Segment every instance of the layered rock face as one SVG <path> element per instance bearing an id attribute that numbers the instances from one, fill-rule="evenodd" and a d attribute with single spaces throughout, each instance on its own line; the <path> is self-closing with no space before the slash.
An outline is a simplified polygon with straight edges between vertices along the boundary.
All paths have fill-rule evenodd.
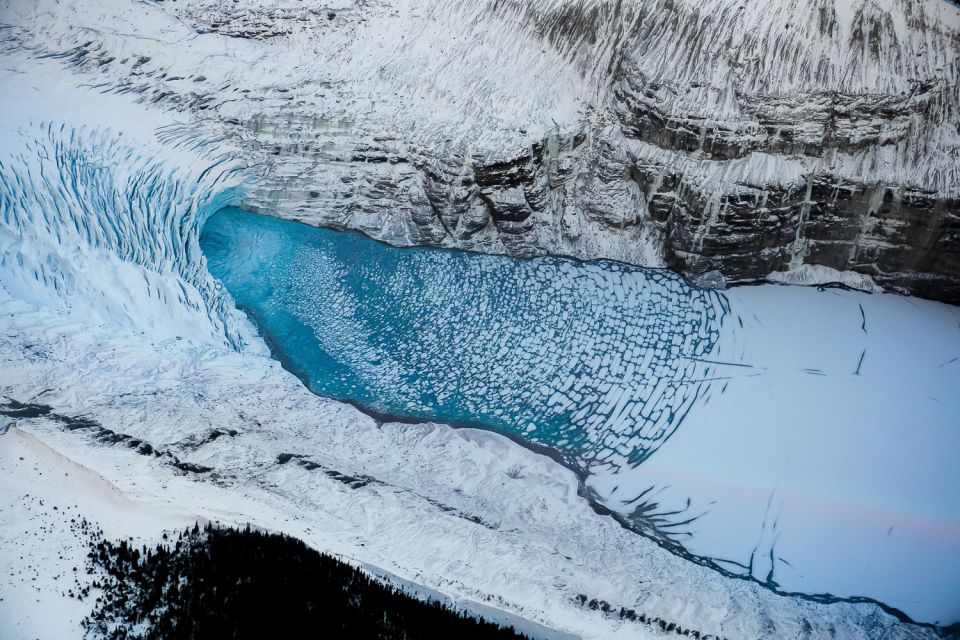
<path id="1" fill-rule="evenodd" d="M 319 9 L 277 1 L 134 3 L 112 0 L 98 19 L 68 3 L 33 9 L 10 4 L 6 46 L 56 58 L 77 71 L 78 83 L 139 95 L 146 108 L 182 111 L 185 125 L 159 134 L 168 145 L 235 144 L 250 161 L 245 207 L 321 225 L 356 229 L 392 243 L 438 245 L 524 256 L 549 253 L 670 267 L 694 279 L 711 273 L 710 282 L 751 280 L 817 265 L 822 278 L 874 282 L 892 289 L 960 304 L 960 9 L 942 0 L 779 0 L 761 3 L 724 0 L 532 0 L 348 2 Z"/>
<path id="2" fill-rule="evenodd" d="M 773 5 L 765 15 L 748 15 L 741 6 L 723 5 L 664 31 L 683 34 L 700 29 L 729 33 L 719 47 L 681 34 L 674 59 L 684 64 L 697 62 L 701 77 L 682 70 L 650 77 L 653 50 L 673 51 L 669 41 L 637 39 L 638 48 L 613 83 L 614 107 L 626 137 L 720 163 L 755 162 L 764 154 L 783 159 L 790 169 L 775 168 L 782 177 L 795 170 L 790 184 L 775 185 L 769 178 L 722 180 L 714 191 L 658 164 L 639 164 L 636 171 L 647 189 L 649 215 L 667 226 L 667 261 L 680 272 L 696 274 L 715 269 L 736 281 L 811 264 L 869 274 L 882 286 L 955 302 L 960 300 L 958 239 L 960 203 L 957 198 L 957 87 L 952 83 L 958 72 L 956 16 L 944 26 L 933 17 L 956 10 L 934 3 L 860 3 L 800 2 L 792 12 Z"/>

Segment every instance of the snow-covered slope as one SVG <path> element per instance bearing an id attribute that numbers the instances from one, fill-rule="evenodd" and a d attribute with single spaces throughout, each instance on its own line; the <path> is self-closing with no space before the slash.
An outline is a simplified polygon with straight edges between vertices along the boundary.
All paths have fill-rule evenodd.
<path id="1" fill-rule="evenodd" d="M 137 105 L 119 96 L 88 110 L 90 91 L 61 89 L 48 63 L 39 62 L 26 74 L 5 72 L 4 92 L 30 99 L 26 108 L 4 112 L 2 214 L 4 237 L 0 300 L 0 388 L 4 418 L 130 493 L 190 513 L 231 522 L 250 522 L 303 537 L 310 543 L 463 601 L 491 606 L 582 637 L 661 637 L 659 624 L 620 618 L 620 608 L 707 634 L 729 637 L 934 637 L 931 629 L 903 624 L 873 604 L 822 604 L 777 595 L 758 584 L 729 578 L 677 556 L 591 509 L 573 472 L 496 434 L 436 425 L 381 424 L 349 406 L 315 396 L 274 361 L 244 318 L 229 310 L 226 294 L 210 283 L 202 256 L 195 252 L 196 227 L 208 203 L 229 200 L 242 173 L 225 170 L 212 146 L 199 151 L 171 150 L 154 140 L 152 131 L 168 131 L 176 121 L 138 120 Z M 163 193 L 166 197 L 141 210 L 138 198 Z M 111 144 L 102 132 L 110 123 L 122 127 Z M 143 167 L 153 167 L 168 181 L 150 182 Z M 32 124 L 47 119 L 61 123 L 52 128 Z"/>
<path id="2" fill-rule="evenodd" d="M 392 242 L 437 244 L 520 255 L 558 253 L 672 267 L 690 276 L 719 269 L 729 280 L 751 279 L 815 264 L 830 268 L 809 273 L 861 272 L 890 287 L 944 300 L 960 301 L 960 114 L 960 8 L 942 0 L 782 0 L 746 3 L 732 0 L 534 0 L 337 2 L 320 7 L 299 2 L 261 1 L 99 2 L 6 2 L 5 47 L 59 60 L 79 82 L 105 93 L 130 93 L 147 108 L 189 114 L 178 140 L 236 138 L 260 176 L 243 201 L 246 206 L 318 224 L 354 228 Z"/>
<path id="3" fill-rule="evenodd" d="M 620 607 L 706 634 L 734 637 L 934 638 L 935 630 L 902 623 L 873 603 L 818 603 L 776 595 L 756 583 L 726 577 L 670 553 L 592 509 L 572 471 L 494 434 L 434 425 L 381 424 L 351 407 L 316 397 L 268 356 L 266 347 L 206 269 L 196 238 L 205 216 L 227 203 L 274 208 L 284 216 L 358 228 L 398 242 L 429 242 L 528 255 L 547 250 L 659 263 L 676 217 L 658 223 L 637 167 L 682 167 L 674 183 L 666 171 L 655 193 L 698 194 L 683 180 L 717 189 L 799 188 L 815 158 L 768 149 L 725 160 L 667 147 L 631 135 L 617 116 L 616 71 L 629 62 L 604 49 L 599 22 L 627 15 L 598 5 L 579 18 L 551 23 L 547 17 L 564 6 L 487 4 L 357 3 L 318 10 L 279 3 L 231 6 L 108 0 L 96 3 L 6 3 L 0 16 L 0 89 L 5 97 L 0 113 L 0 397 L 5 419 L 132 494 L 175 505 L 178 511 L 279 529 L 449 596 L 498 608 L 583 637 L 662 637 L 661 626 L 619 616 Z M 930 9 L 931 37 L 955 43 L 952 7 L 913 3 Z M 929 157 L 948 174 L 952 137 L 930 135 Z M 586 25 L 582 31 L 557 31 L 556 25 Z"/>

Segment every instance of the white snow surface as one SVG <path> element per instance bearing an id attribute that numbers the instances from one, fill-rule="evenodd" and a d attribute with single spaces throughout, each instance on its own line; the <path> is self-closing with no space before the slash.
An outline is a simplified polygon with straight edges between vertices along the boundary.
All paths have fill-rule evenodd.
<path id="1" fill-rule="evenodd" d="M 947 622 L 960 616 L 960 496 L 960 470 L 955 463 L 960 444 L 957 416 L 960 411 L 960 308 L 893 295 L 766 285 L 729 289 L 730 312 L 712 358 L 715 382 L 706 400 L 697 404 L 674 436 L 653 456 L 637 467 L 594 475 L 586 481 L 606 506 L 628 515 L 638 505 L 630 502 L 640 492 L 662 512 L 676 512 L 667 521 L 696 520 L 673 531 L 691 553 L 716 559 L 725 569 L 773 582 L 782 591 L 870 596 L 920 619 Z"/>
<path id="2" fill-rule="evenodd" d="M 77 638 L 81 636 L 80 621 L 90 613 L 91 599 L 82 601 L 75 597 L 81 587 L 87 587 L 93 579 L 86 572 L 89 537 L 79 526 L 84 518 L 111 539 L 131 538 L 137 543 L 157 543 L 165 530 L 180 529 L 203 520 L 176 503 L 135 499 L 89 469 L 60 454 L 30 434 L 10 424 L 0 426 L 0 471 L 4 480 L 0 486 L 0 558 L 4 566 L 0 579 L 0 635 L 6 640 Z"/>
<path id="3" fill-rule="evenodd" d="M 773 272 L 767 275 L 767 281 L 786 284 L 812 286 L 810 285 L 841 284 L 850 288 L 866 292 L 879 293 L 883 289 L 877 285 L 869 275 L 851 271 L 841 271 L 821 265 L 804 264 L 788 271 L 778 272 Z"/>
<path id="4" fill-rule="evenodd" d="M 10 53 L 0 60 L 0 91 L 5 97 L 0 120 L 0 396 L 50 405 L 58 415 L 82 416 L 214 471 L 192 475 L 124 446 L 107 446 L 50 418 L 22 419 L 0 441 L 2 470 L 18 472 L 11 452 L 31 448 L 48 471 L 82 475 L 76 506 L 118 535 L 151 536 L 192 516 L 259 525 L 301 537 L 309 544 L 466 602 L 489 606 L 583 638 L 661 637 L 660 631 L 577 605 L 579 593 L 712 634 L 733 637 L 935 638 L 933 630 L 901 623 L 873 604 L 819 604 L 775 594 L 754 582 L 732 579 L 678 557 L 594 511 L 578 493 L 579 481 L 571 471 L 496 434 L 437 425 L 380 424 L 351 407 L 315 396 L 267 355 L 266 347 L 205 268 L 196 237 L 204 215 L 243 196 L 245 168 L 236 158 L 236 140 L 215 122 L 197 122 L 192 114 L 147 108 L 113 86 L 78 88 L 59 62 Z M 756 507 L 774 493 L 785 525 L 804 501 L 789 492 L 827 467 L 783 464 L 783 483 L 767 483 L 776 460 L 722 446 L 747 435 L 760 437 L 759 452 L 808 432 L 811 407 L 782 406 L 775 393 L 800 385 L 829 385 L 846 412 L 852 405 L 839 397 L 872 384 L 871 399 L 886 391 L 889 402 L 869 408 L 903 455 L 927 456 L 939 437 L 944 445 L 935 461 L 957 458 L 957 436 L 931 415 L 931 401 L 910 403 L 909 389 L 926 388 L 942 402 L 958 402 L 942 385 L 957 380 L 951 370 L 899 385 L 893 368 L 872 368 L 874 360 L 932 362 L 933 336 L 948 335 L 939 323 L 918 355 L 881 319 L 901 317 L 885 309 L 914 301 L 869 297 L 870 347 L 861 377 L 851 378 L 850 342 L 826 363 L 784 360 L 781 322 L 820 321 L 794 334 L 806 345 L 836 331 L 833 308 L 819 317 L 808 296 L 839 296 L 849 312 L 848 295 L 764 286 L 730 294 L 758 316 L 733 343 L 742 362 L 777 374 L 744 384 L 742 374 L 681 428 L 633 484 L 676 482 L 662 500 L 681 501 L 700 492 L 696 475 L 670 471 L 673 459 L 699 460 L 719 479 L 750 473 L 756 497 L 731 510 L 723 499 L 699 523 L 745 516 L 744 526 L 770 536 Z M 431 46 L 462 46 L 428 26 L 413 50 L 424 64 L 385 59 L 383 50 L 406 32 L 394 26 L 424 10 L 478 38 L 486 23 L 462 19 L 486 5 L 379 4 L 362 39 L 334 35 L 322 55 L 287 33 L 288 56 L 270 56 L 262 43 L 193 31 L 161 5 L 108 0 L 89 11 L 77 3 L 6 3 L 1 22 L 13 25 L 29 17 L 49 41 L 66 49 L 93 30 L 136 65 L 164 58 L 204 76 L 197 84 L 232 96 L 246 86 L 256 93 L 281 75 L 301 95 L 322 106 L 322 88 L 362 69 L 381 96 L 384 76 L 402 92 L 405 77 L 432 72 Z M 513 64 L 520 28 L 493 48 L 465 47 L 465 55 L 482 55 L 489 74 L 467 87 L 461 70 L 438 70 L 422 91 L 378 106 L 359 90 L 356 100 L 333 109 L 322 127 L 349 127 L 351 119 L 389 112 L 415 132 L 444 130 L 444 114 L 469 114 L 491 132 L 475 145 L 502 145 L 518 111 L 543 115 L 531 128 L 568 124 L 598 84 L 573 70 L 604 65 L 571 49 L 522 65 Z M 948 493 L 957 476 L 910 475 L 913 466 L 888 475 L 887 490 L 865 509 L 895 511 L 882 524 L 946 527 L 947 543 L 926 550 L 954 562 L 957 503 Z M 29 604 L 29 584 L 3 584 L 2 623 L 65 636 L 81 611 L 66 603 L 63 631 L 45 630 L 41 614 L 56 597 Z M 5 483 L 0 508 L 4 557 L 15 555 L 12 541 L 31 529 L 23 485 Z M 899 460 L 857 431 L 839 448 L 856 468 Z M 377 480 L 355 489 L 323 472 L 276 462 L 280 453 L 302 454 L 325 469 Z M 43 525 L 58 531 L 29 548 L 28 558 L 43 558 L 67 543 L 69 530 L 47 515 Z M 932 490 L 928 503 L 902 505 L 893 480 Z M 955 10 L 928 2 L 901 5 L 933 11 L 944 28 L 956 29 Z M 755 400 L 758 386 L 771 397 L 738 425 L 733 417 Z M 803 80 L 803 67 L 758 89 L 773 91 Z M 864 500 L 870 475 L 863 475 L 840 506 Z M 165 506 L 149 519 L 126 499 Z M 776 551 L 792 562 L 797 548 L 783 535 Z M 838 88 L 865 83 L 830 72 L 825 77 Z M 785 416 L 776 428 L 759 434 L 762 415 Z M 911 313 L 948 316 L 956 310 L 922 305 Z M 837 343 L 860 335 L 856 322 L 835 335 Z M 743 559 L 740 537 L 722 552 Z M 833 504 L 815 510 L 817 523 L 826 523 Z M 722 421 L 730 431 L 695 438 Z M 36 495 L 58 493 L 57 485 L 39 483 Z M 916 438 L 904 437 L 902 427 L 916 419 Z M 56 586 L 59 562 L 41 580 Z M 834 375 L 821 378 L 800 369 L 818 367 Z M 426 122 L 418 98 L 436 110 Z M 753 4 L 741 15 L 755 19 L 762 9 Z M 835 422 L 813 424 L 820 438 Z M 814 439 L 789 445 L 809 452 Z M 242 112 L 252 103 L 238 98 L 233 107 Z M 194 83 L 167 75 L 162 83 Z M 210 440 L 212 430 L 237 432 Z M 832 491 L 829 474 L 818 487 Z M 902 64 L 926 64 L 905 56 Z"/>

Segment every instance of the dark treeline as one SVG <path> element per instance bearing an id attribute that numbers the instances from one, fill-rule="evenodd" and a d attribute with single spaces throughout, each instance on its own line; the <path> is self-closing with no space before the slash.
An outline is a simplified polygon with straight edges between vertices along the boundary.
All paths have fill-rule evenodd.
<path id="1" fill-rule="evenodd" d="M 355 568 L 311 549 L 297 539 L 266 532 L 209 527 L 183 531 L 176 539 L 152 549 L 136 548 L 124 541 L 116 543 L 100 539 L 91 543 L 90 569 L 97 577 L 90 595 L 99 593 L 92 613 L 83 621 L 89 636 L 121 640 L 300 638 L 466 639 L 526 638 L 513 630 L 458 613 L 439 603 L 421 601 L 370 577 Z"/>

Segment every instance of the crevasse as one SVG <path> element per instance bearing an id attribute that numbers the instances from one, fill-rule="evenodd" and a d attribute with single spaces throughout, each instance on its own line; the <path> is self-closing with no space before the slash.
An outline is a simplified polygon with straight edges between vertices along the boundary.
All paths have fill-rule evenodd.
<path id="1" fill-rule="evenodd" d="M 239 199 L 241 166 L 223 157 L 206 157 L 192 164 L 169 163 L 146 154 L 150 147 L 131 148 L 115 131 L 46 123 L 24 131 L 1 129 L 5 152 L 0 159 L 0 281 L 16 297 L 60 310 L 67 309 L 97 322 L 117 323 L 159 338 L 178 338 L 242 348 L 244 330 L 230 298 L 209 274 L 198 244 L 198 231 L 207 215 Z"/>

